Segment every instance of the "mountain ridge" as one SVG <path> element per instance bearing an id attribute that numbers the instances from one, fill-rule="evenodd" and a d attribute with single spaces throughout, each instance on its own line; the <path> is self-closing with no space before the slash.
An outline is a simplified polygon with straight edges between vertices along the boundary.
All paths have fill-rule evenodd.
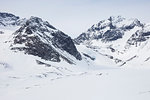
<path id="1" fill-rule="evenodd" d="M 126 18 L 118 17 L 111 17 L 105 20 L 103 20 L 91 27 L 83 34 L 74 40 L 69 36 L 46 21 L 38 17 L 31 16 L 30 18 L 26 19 L 19 18 L 18 20 L 14 20 L 10 21 L 10 16 L 7 21 L 5 20 L 1 21 L 6 25 L 0 25 L 0 98 L 3 100 L 62 100 L 129 100 L 150 100 L 150 77 L 150 30 L 150 24 L 145 24 L 140 22 L 136 19 L 127 20 Z"/>
<path id="2" fill-rule="evenodd" d="M 10 44 L 10 49 L 15 52 L 23 51 L 26 55 L 27 54 L 40 57 L 43 59 L 55 62 L 60 62 L 64 60 L 71 64 L 75 64 L 79 61 L 84 62 L 91 66 L 98 66 L 94 64 L 98 62 L 98 60 L 105 56 L 106 60 L 110 60 L 116 66 L 122 66 L 126 65 L 136 59 L 140 59 L 141 61 L 139 65 L 145 63 L 149 62 L 148 61 L 149 55 L 148 57 L 149 52 L 148 52 L 142 56 L 142 52 L 146 52 L 144 48 L 149 48 L 148 43 L 149 43 L 150 31 L 150 25 L 141 22 L 137 19 L 127 19 L 123 17 L 119 16 L 116 17 L 112 16 L 105 20 L 101 20 L 96 24 L 92 25 L 87 31 L 83 33 L 73 40 L 72 40 L 70 36 L 67 35 L 61 31 L 57 29 L 46 21 L 43 21 L 41 18 L 32 16 L 28 19 L 23 19 L 23 21 L 19 24 L 11 24 L 11 26 L 17 27 L 14 31 L 12 37 L 11 35 Z M 5 19 L 11 19 L 9 14 L 5 14 Z M 97 64 L 106 66 L 104 65 L 108 62 L 101 62 Z M 17 18 L 16 22 L 20 21 L 21 19 L 20 17 L 16 17 L 13 19 Z M 5 32 L 1 31 L 1 34 L 5 34 Z M 130 53 L 133 51 L 132 50 L 135 52 L 130 55 Z M 8 20 L 4 22 L 8 22 L 11 20 Z M 16 16 L 12 14 L 11 16 Z M 8 26 L 4 26 L 2 27 L 6 27 Z"/>
<path id="3" fill-rule="evenodd" d="M 105 57 L 107 57 L 112 60 L 118 64 L 118 61 L 123 63 L 119 63 L 119 66 L 123 66 L 127 64 L 127 62 L 131 63 L 129 62 L 135 63 L 131 61 L 136 59 L 141 61 L 138 62 L 140 62 L 138 66 L 145 63 L 144 59 L 147 59 L 150 52 L 144 51 L 144 48 L 149 48 L 148 44 L 150 36 L 150 28 L 148 24 L 142 23 L 137 19 L 127 19 L 120 16 L 117 17 L 111 17 L 105 20 L 103 20 L 98 23 L 93 25 L 85 32 L 84 32 L 74 39 L 74 43 L 77 45 L 85 45 L 85 47 L 87 47 Z M 131 64 L 131 66 L 135 66 L 133 65 Z M 134 54 L 133 52 L 134 50 Z M 143 52 L 143 56 L 142 54 Z"/>
<path id="4" fill-rule="evenodd" d="M 77 50 L 71 38 L 72 37 L 70 37 L 61 31 L 57 29 L 53 26 L 48 23 L 47 21 L 43 21 L 41 18 L 32 16 L 28 19 L 26 19 L 20 24 L 9 24 L 6 26 L 5 24 L 3 27 L 11 26 L 12 27 L 16 27 L 17 25 L 18 29 L 16 30 L 15 28 L 14 32 L 15 31 L 12 35 L 12 39 L 10 40 L 11 42 L 10 49 L 16 52 L 18 51 L 22 51 L 26 54 L 28 54 L 41 57 L 43 59 L 52 61 L 56 62 L 60 62 L 61 61 L 60 57 L 68 62 L 68 63 L 73 64 L 73 61 L 71 56 L 67 56 L 70 55 L 74 56 L 77 60 L 81 60 L 82 58 L 80 54 Z M 18 23 L 18 19 L 20 22 L 20 18 L 12 14 L 2 13 L 1 15 L 5 15 L 4 18 L 5 19 L 10 19 L 1 22 L 9 23 L 11 19 L 13 22 L 14 23 Z M 68 55 L 64 54 L 64 52 L 68 53 Z M 12 17 L 14 18 L 11 18 Z"/>

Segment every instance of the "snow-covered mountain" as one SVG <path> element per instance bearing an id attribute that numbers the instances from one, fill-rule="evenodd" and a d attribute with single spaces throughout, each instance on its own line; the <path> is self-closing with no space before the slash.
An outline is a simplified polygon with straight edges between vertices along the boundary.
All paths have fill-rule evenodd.
<path id="1" fill-rule="evenodd" d="M 70 37 L 57 29 L 51 25 L 47 22 L 37 17 L 32 17 L 26 21 L 18 30 L 13 33 L 13 38 L 12 40 L 11 49 L 14 50 L 24 51 L 25 53 L 33 55 L 38 56 L 46 60 L 48 60 L 56 62 L 60 62 L 60 58 L 61 58 L 69 62 L 69 63 L 73 63 L 71 59 L 68 55 L 70 55 L 69 54 L 73 56 L 77 59 L 80 60 L 82 59 L 80 54 L 77 50 L 71 38 L 72 37 Z"/>
<path id="2" fill-rule="evenodd" d="M 150 96 L 150 79 L 147 77 L 150 75 L 149 70 L 144 68 L 149 68 L 150 62 L 150 51 L 149 53 L 150 46 L 150 42 L 149 38 L 150 34 L 150 24 L 145 24 L 136 19 L 127 19 L 120 17 L 110 17 L 109 19 L 101 21 L 97 24 L 94 25 L 85 32 L 80 35 L 80 36 L 73 40 L 67 35 L 50 24 L 46 21 L 44 21 L 40 18 L 36 17 L 25 18 L 21 18 L 9 13 L 0 13 L 0 98 L 3 100 L 50 100 L 48 99 L 57 100 L 128 100 L 149 100 Z M 139 71 L 136 66 L 142 66 Z M 117 67 L 119 66 L 125 66 L 123 67 Z"/>
<path id="3" fill-rule="evenodd" d="M 2 86 L 7 83 L 11 78 L 9 77 L 18 78 L 16 77 L 23 79 L 23 80 L 28 79 L 37 78 L 35 79 L 46 77 L 48 77 L 53 80 L 54 79 L 65 76 L 72 73 L 73 75 L 74 71 L 72 69 L 76 70 L 76 69 L 72 67 L 76 66 L 77 68 L 77 63 L 81 61 L 82 59 L 81 55 L 76 48 L 73 41 L 70 36 L 67 35 L 61 31 L 57 29 L 46 21 L 44 21 L 40 18 L 36 17 L 33 17 L 33 16 L 28 19 L 24 18 L 23 19 L 16 16 L 12 14 L 6 13 L 0 13 L 1 23 L 3 23 L 0 27 L 0 73 L 2 74 L 0 78 L 0 82 L 1 86 Z M 19 22 L 21 24 L 16 24 Z M 69 66 L 73 66 L 71 67 L 69 69 Z M 1 82 L 5 82 L 3 83 L 1 85 Z"/>
<path id="4" fill-rule="evenodd" d="M 100 55 L 106 57 L 110 59 L 118 65 L 121 66 L 128 64 L 132 66 L 141 66 L 143 65 L 148 67 L 149 63 L 150 64 L 148 60 L 149 60 L 150 56 L 149 57 L 150 51 L 149 52 L 150 45 L 149 47 L 150 39 L 149 41 L 150 33 L 150 25 L 148 24 L 141 23 L 138 19 L 127 19 L 120 16 L 116 16 L 118 17 L 111 17 L 106 20 L 103 20 L 101 21 L 97 24 L 95 24 L 85 32 L 84 31 L 81 35 L 74 39 L 74 41 L 79 47 L 79 49 L 82 44 L 96 53 L 94 56 Z M 86 52 L 86 50 L 82 51 L 85 52 Z M 89 53 L 89 49 L 88 52 L 86 53 Z"/>
<path id="5" fill-rule="evenodd" d="M 23 24 L 23 22 L 27 19 L 22 19 L 18 16 L 16 16 L 10 13 L 2 13 L 1 11 L 0 16 L 0 26 L 8 27 L 9 26 L 18 26 L 22 24 Z"/>
<path id="6" fill-rule="evenodd" d="M 0 13 L 0 20 L 2 27 L 6 28 L 9 27 L 14 28 L 14 31 L 11 37 L 13 38 L 9 40 L 5 40 L 11 42 L 10 48 L 12 49 L 10 50 L 20 51 L 24 51 L 24 53 L 33 55 L 38 56 L 46 60 L 48 60 L 56 62 L 60 62 L 60 60 L 61 58 L 65 60 L 70 63 L 73 63 L 71 57 L 72 56 L 73 56 L 77 59 L 80 60 L 82 59 L 80 54 L 77 50 L 71 38 L 72 37 L 70 37 L 61 31 L 57 29 L 51 25 L 46 21 L 44 21 L 41 19 L 37 17 L 32 17 L 29 19 L 24 19 L 24 21 L 20 21 L 22 20 L 18 17 L 12 14 L 4 13 Z M 15 30 L 16 26 L 19 29 Z M 4 31 L 1 31 L 1 35 L 3 32 Z M 71 55 L 70 57 L 67 55 Z"/>
<path id="7" fill-rule="evenodd" d="M 150 46 L 149 47 L 150 26 L 149 24 L 145 24 L 141 22 L 137 19 L 127 19 L 120 16 L 115 17 L 111 17 L 106 20 L 102 20 L 97 24 L 95 24 L 85 32 L 83 32 L 80 36 L 73 40 L 67 35 L 53 26 L 46 21 L 41 20 L 43 19 L 37 17 L 33 17 L 33 16 L 28 19 L 19 17 L 12 14 L 6 13 L 0 13 L 0 18 L 1 18 L 0 22 L 3 23 L 0 27 L 1 27 L 0 33 L 3 38 L 1 41 L 2 45 L 6 49 L 10 50 L 10 54 L 16 54 L 23 53 L 24 57 L 25 56 L 31 57 L 29 56 L 37 57 L 42 60 L 59 63 L 66 62 L 70 64 L 73 64 L 77 66 L 81 66 L 86 65 L 92 67 L 92 66 L 96 67 L 100 66 L 106 67 L 115 66 L 148 66 L 149 64 L 150 54 L 149 50 Z M 39 63 L 39 62 L 47 64 L 36 59 L 34 60 Z M 3 62 L 6 63 L 8 62 Z"/>
<path id="8" fill-rule="evenodd" d="M 82 42 L 86 40 L 90 40 L 101 39 L 101 41 L 107 43 L 105 42 L 109 42 L 117 40 L 123 37 L 123 36 L 125 32 L 130 30 L 134 28 L 135 27 L 141 27 L 142 29 L 143 25 L 138 19 L 130 19 L 128 20 L 120 16 L 117 17 L 110 17 L 109 19 L 100 21 L 98 24 L 94 24 L 92 27 L 87 30 L 87 32 L 83 32 L 80 36 L 75 39 L 77 43 L 78 43 Z"/>

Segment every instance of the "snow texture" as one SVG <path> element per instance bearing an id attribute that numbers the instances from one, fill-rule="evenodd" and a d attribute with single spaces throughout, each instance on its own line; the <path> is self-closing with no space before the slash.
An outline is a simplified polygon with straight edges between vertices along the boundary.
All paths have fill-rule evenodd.
<path id="1" fill-rule="evenodd" d="M 76 38 L 80 41 L 74 40 L 77 44 L 71 43 L 70 37 L 66 35 L 48 23 L 36 17 L 32 17 L 23 21 L 21 25 L 0 26 L 0 99 L 3 100 L 59 100 L 150 100 L 150 78 L 148 78 L 150 75 L 149 70 L 150 72 L 150 51 L 149 53 L 150 45 L 149 34 L 150 28 L 150 24 L 141 24 L 138 20 L 134 19 L 128 20 L 119 16 L 120 17 L 111 17 L 107 20 L 100 21 L 100 25 L 98 24 L 94 25 L 89 31 L 80 37 Z M 42 43 L 52 47 L 55 52 L 62 55 L 59 58 L 59 62 L 52 60 L 44 59 L 40 56 L 23 52 L 16 50 L 12 50 L 12 48 L 17 47 L 21 48 L 24 47 L 28 47 L 28 43 L 32 44 L 35 43 Z M 104 33 L 110 29 L 111 34 L 117 33 L 113 37 L 120 36 L 114 40 L 106 35 L 103 35 L 106 37 L 95 38 L 99 31 L 103 31 Z M 64 48 L 73 46 L 78 49 L 74 49 L 76 53 L 74 54 Z M 39 41 L 28 41 L 27 39 L 37 36 Z M 14 15 L 0 14 L 0 16 L 4 16 L 15 18 Z M 79 57 L 74 55 L 79 53 L 83 59 L 76 59 Z M 67 39 L 71 45 L 61 40 Z M 121 30 L 121 27 L 126 27 L 126 29 Z M 103 29 L 96 29 L 100 26 Z M 9 20 L 5 20 L 6 22 L 9 23 Z M 20 36 L 20 39 L 15 37 Z M 68 64 L 68 61 L 73 62 Z M 39 46 L 42 48 L 43 45 Z M 34 47 L 35 45 L 30 46 Z M 139 41 L 138 39 L 142 39 Z M 15 43 L 15 39 L 17 39 Z"/>

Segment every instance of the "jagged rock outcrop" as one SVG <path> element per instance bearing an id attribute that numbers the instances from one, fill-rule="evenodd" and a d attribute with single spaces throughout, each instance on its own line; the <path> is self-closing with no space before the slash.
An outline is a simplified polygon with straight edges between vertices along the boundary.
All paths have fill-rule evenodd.
<path id="1" fill-rule="evenodd" d="M 114 62 L 120 66 L 123 66 L 127 64 L 130 62 L 135 63 L 131 61 L 139 62 L 138 63 L 139 65 L 145 63 L 149 57 L 150 51 L 147 50 L 149 50 L 150 36 L 150 25 L 148 24 L 142 23 L 137 19 L 127 19 L 120 16 L 116 16 L 118 17 L 111 17 L 106 20 L 103 20 L 96 24 L 95 24 L 85 32 L 84 32 L 76 38 L 75 37 L 74 41 L 80 48 L 80 45 L 83 45 L 95 52 L 96 52 L 97 55 L 93 55 L 95 56 L 99 55 L 99 54 L 110 59 L 110 60 Z M 88 51 L 89 52 L 84 51 L 81 52 L 88 53 L 90 52 Z"/>
<path id="2" fill-rule="evenodd" d="M 85 42 L 83 41 L 95 40 L 95 39 L 99 40 L 99 39 L 103 42 L 111 42 L 119 39 L 122 38 L 125 32 L 130 30 L 134 28 L 135 26 L 140 27 L 141 27 L 142 29 L 143 25 L 140 21 L 136 19 L 132 19 L 128 20 L 120 16 L 116 17 L 110 17 L 109 19 L 100 21 L 98 24 L 95 24 L 85 32 L 84 32 L 76 38 L 74 39 L 75 43 L 79 44 Z"/>
<path id="3" fill-rule="evenodd" d="M 19 17 L 9 13 L 0 13 L 0 26 L 7 26 L 18 25 L 19 23 L 20 18 Z"/>
<path id="4" fill-rule="evenodd" d="M 57 29 L 51 25 L 46 21 L 44 21 L 40 18 L 36 17 L 32 17 L 26 21 L 13 35 L 13 42 L 11 45 L 11 49 L 13 50 L 17 50 L 24 51 L 25 53 L 41 57 L 43 59 L 52 61 L 56 62 L 60 62 L 62 58 L 69 62 L 69 63 L 73 63 L 72 62 L 68 57 L 70 56 L 65 55 L 65 51 L 68 55 L 71 55 L 75 57 L 76 59 L 80 60 L 82 59 L 80 54 L 77 50 L 71 38 L 72 37 L 70 37 L 61 31 Z"/>

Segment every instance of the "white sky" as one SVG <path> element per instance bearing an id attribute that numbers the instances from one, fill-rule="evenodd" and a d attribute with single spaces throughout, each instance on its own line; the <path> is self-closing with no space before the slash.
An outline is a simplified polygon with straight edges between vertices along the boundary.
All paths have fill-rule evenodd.
<path id="1" fill-rule="evenodd" d="M 40 17 L 45 20 L 46 20 L 51 24 L 74 38 L 80 34 L 84 31 L 85 31 L 94 24 L 99 22 L 101 20 L 106 19 L 110 16 L 116 16 L 120 15 L 124 17 L 131 18 L 137 18 L 143 22 L 150 22 L 150 12 L 149 14 L 150 6 L 150 0 L 0 0 L 0 12 L 7 12 L 12 13 L 21 17 L 25 17 L 29 18 L 31 16 L 36 16 Z"/>

